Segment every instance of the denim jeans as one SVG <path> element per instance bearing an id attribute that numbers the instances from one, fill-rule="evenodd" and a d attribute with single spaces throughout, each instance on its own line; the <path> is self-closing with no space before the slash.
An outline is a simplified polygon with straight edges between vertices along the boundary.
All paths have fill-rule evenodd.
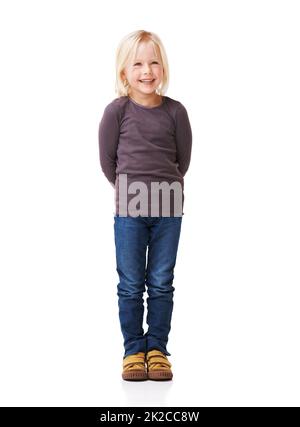
<path id="1" fill-rule="evenodd" d="M 173 286 L 174 272 L 181 229 L 182 217 L 133 217 L 129 216 L 123 217 L 114 214 L 114 227 L 117 271 L 119 276 L 119 281 L 117 289 L 120 325 L 124 340 L 125 351 L 123 357 L 139 352 L 146 352 L 156 348 L 167 355 L 171 355 L 167 350 L 168 335 L 171 328 L 171 320 L 173 308 L 173 294 L 175 289 Z M 148 325 L 148 331 L 144 334 L 143 325 L 145 284 L 147 288 L 147 314 L 146 321 Z"/>

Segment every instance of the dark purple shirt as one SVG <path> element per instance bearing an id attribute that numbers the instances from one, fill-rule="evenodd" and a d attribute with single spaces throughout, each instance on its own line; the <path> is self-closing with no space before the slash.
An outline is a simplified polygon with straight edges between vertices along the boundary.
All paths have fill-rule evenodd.
<path id="1" fill-rule="evenodd" d="M 122 216 L 130 215 L 129 204 L 141 210 L 140 216 L 182 216 L 184 201 L 184 176 L 188 169 L 191 157 L 192 141 L 192 132 L 187 112 L 183 104 L 167 96 L 162 96 L 162 102 L 159 106 L 147 107 L 137 103 L 127 96 L 122 96 L 115 99 L 105 107 L 99 127 L 99 149 L 101 169 L 108 180 L 115 188 L 115 214 Z M 151 186 L 153 182 L 160 184 L 164 182 L 168 184 L 176 183 L 176 190 L 163 192 Z M 170 210 L 162 210 L 162 194 L 168 195 L 170 204 Z M 147 204 L 147 211 L 141 209 L 146 206 L 141 202 L 137 202 L 141 193 Z M 180 204 L 180 214 L 174 215 L 175 209 L 175 203 Z M 142 192 L 139 182 L 144 184 Z"/>

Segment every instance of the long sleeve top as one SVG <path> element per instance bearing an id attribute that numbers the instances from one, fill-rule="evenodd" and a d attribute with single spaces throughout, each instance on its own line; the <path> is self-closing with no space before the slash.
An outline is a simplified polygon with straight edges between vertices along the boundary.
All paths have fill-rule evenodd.
<path id="1" fill-rule="evenodd" d="M 126 95 L 116 98 L 105 107 L 99 126 L 98 138 L 101 169 L 107 179 L 115 187 L 115 215 L 126 216 L 182 216 L 184 203 L 184 177 L 189 167 L 191 157 L 192 141 L 192 131 L 187 111 L 183 104 L 167 96 L 163 96 L 161 105 L 153 107 L 142 106 Z"/>

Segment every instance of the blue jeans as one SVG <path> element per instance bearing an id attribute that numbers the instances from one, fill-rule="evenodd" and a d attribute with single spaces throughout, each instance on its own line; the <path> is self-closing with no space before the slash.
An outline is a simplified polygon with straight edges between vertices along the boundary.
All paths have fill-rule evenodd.
<path id="1" fill-rule="evenodd" d="M 182 217 L 133 217 L 129 216 L 125 217 L 114 215 L 114 226 L 117 270 L 119 277 L 119 282 L 117 286 L 120 325 L 124 340 L 124 346 L 125 350 L 123 358 L 131 354 L 158 349 L 167 355 L 171 355 L 167 350 L 168 335 L 171 328 L 171 320 L 173 308 L 173 293 L 175 289 L 172 285 L 174 277 L 174 270 L 181 229 Z M 145 285 L 147 285 L 147 314 L 146 321 L 148 325 L 148 332 L 144 334 L 143 326 L 144 304 L 143 295 L 145 291 Z M 146 261 L 147 246 L 148 251 L 147 266 Z"/>

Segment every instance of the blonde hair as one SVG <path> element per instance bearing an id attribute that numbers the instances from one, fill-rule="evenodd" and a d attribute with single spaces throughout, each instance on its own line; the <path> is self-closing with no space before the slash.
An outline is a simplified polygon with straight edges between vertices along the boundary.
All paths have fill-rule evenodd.
<path id="1" fill-rule="evenodd" d="M 155 92 L 159 95 L 163 95 L 166 93 L 169 83 L 169 69 L 167 57 L 164 47 L 159 37 L 155 33 L 142 30 L 137 30 L 126 35 L 119 44 L 116 54 L 116 74 L 115 91 L 118 97 L 124 96 L 128 96 L 128 94 L 130 87 L 127 81 L 122 79 L 121 75 L 130 59 L 135 57 L 139 43 L 143 41 L 149 41 L 153 43 L 154 49 L 158 48 L 161 57 L 163 69 L 163 80 Z"/>

